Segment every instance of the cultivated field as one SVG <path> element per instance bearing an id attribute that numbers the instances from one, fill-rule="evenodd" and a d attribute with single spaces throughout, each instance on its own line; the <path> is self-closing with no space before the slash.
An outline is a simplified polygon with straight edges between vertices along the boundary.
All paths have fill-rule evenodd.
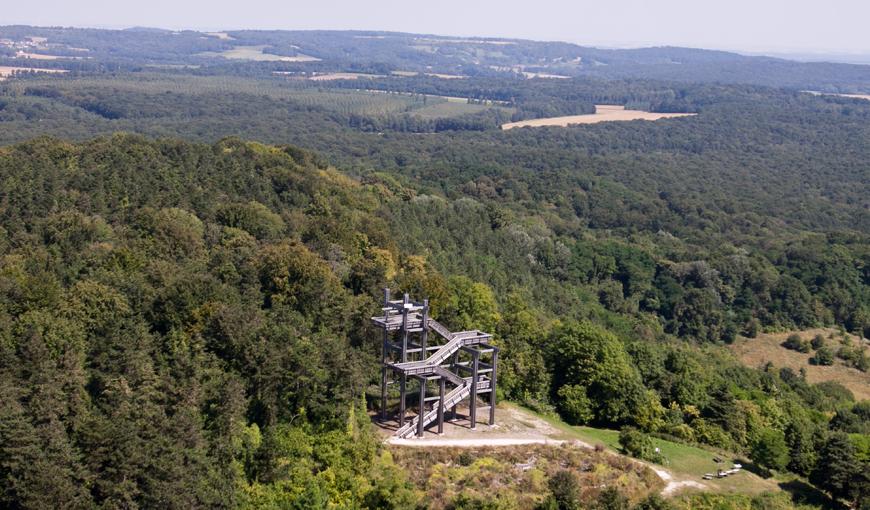
<path id="1" fill-rule="evenodd" d="M 870 398 L 870 374 L 844 365 L 842 360 L 837 359 L 833 366 L 820 366 L 808 364 L 812 353 L 803 353 L 785 348 L 781 345 L 792 332 L 770 334 L 762 334 L 753 339 L 741 338 L 731 346 L 732 350 L 745 365 L 752 367 L 758 367 L 770 362 L 777 367 L 787 367 L 797 372 L 802 368 L 806 370 L 807 381 L 811 383 L 830 381 L 838 382 L 850 390 L 858 400 Z M 840 347 L 839 337 L 832 339 L 827 338 L 837 331 L 828 327 L 797 332 L 803 338 L 809 341 L 817 334 L 821 334 L 826 340 L 827 345 L 835 351 Z M 857 345 L 859 338 L 851 336 L 853 342 Z"/>
<path id="2" fill-rule="evenodd" d="M 231 49 L 220 52 L 204 52 L 199 54 L 199 56 L 214 57 L 221 57 L 229 59 L 260 61 L 302 62 L 315 62 L 321 60 L 312 56 L 301 54 L 294 56 L 286 56 L 264 53 L 265 45 L 257 45 L 253 46 L 237 46 Z"/>
<path id="3" fill-rule="evenodd" d="M 466 101 L 443 101 L 433 100 L 430 98 L 427 105 L 421 108 L 415 109 L 409 113 L 428 119 L 452 117 L 480 112 L 494 108 L 500 108 L 512 114 L 515 109 L 499 106 L 475 104 L 470 104 Z"/>
<path id="4" fill-rule="evenodd" d="M 580 124 L 592 124 L 601 122 L 616 121 L 648 120 L 652 121 L 664 118 L 671 118 L 697 115 L 690 113 L 658 113 L 635 110 L 628 110 L 622 105 L 596 105 L 596 113 L 590 114 L 533 119 L 509 123 L 502 125 L 503 130 L 521 127 L 532 127 L 555 126 L 563 127 Z"/>
<path id="5" fill-rule="evenodd" d="M 465 79 L 469 77 L 462 75 L 458 75 L 438 73 L 422 73 L 423 75 L 433 77 L 444 79 Z M 395 71 L 391 71 L 391 74 L 395 76 L 410 77 L 417 76 L 421 74 L 421 73 L 413 71 L 407 71 L 397 70 Z"/>
<path id="6" fill-rule="evenodd" d="M 536 78 L 549 79 L 570 79 L 570 76 L 555 74 L 535 72 L 529 72 L 523 71 L 522 74 L 527 78 L 532 79 Z"/>
<path id="7" fill-rule="evenodd" d="M 838 96 L 852 98 L 868 100 L 870 100 L 870 95 L 866 94 L 837 94 Z"/>
<path id="8" fill-rule="evenodd" d="M 354 80 L 362 78 L 377 78 L 382 77 L 382 75 L 347 72 L 337 72 L 333 73 L 316 74 L 309 77 L 310 80 L 317 81 L 347 80 Z"/>
<path id="9" fill-rule="evenodd" d="M 206 35 L 217 38 L 223 40 L 235 40 L 235 39 L 225 32 L 206 32 L 205 35 Z"/>
<path id="10" fill-rule="evenodd" d="M 0 80 L 6 79 L 16 73 L 23 72 L 50 73 L 65 73 L 69 71 L 58 69 L 45 69 L 22 67 L 16 67 L 0 66 Z"/>

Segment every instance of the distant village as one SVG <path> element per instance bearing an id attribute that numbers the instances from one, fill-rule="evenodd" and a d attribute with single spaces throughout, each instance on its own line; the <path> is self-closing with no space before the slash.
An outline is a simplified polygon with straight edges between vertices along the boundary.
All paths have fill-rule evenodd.
<path id="1" fill-rule="evenodd" d="M 7 38 L 0 38 L 0 52 L 4 53 L 8 55 L 10 50 L 15 52 L 13 58 L 44 60 L 53 60 L 62 58 L 71 59 L 77 59 L 88 58 L 81 56 L 52 54 L 52 52 L 59 53 L 67 53 L 71 52 L 82 53 L 88 53 L 90 50 L 86 48 L 75 48 L 63 44 L 49 43 L 47 38 L 42 37 L 30 36 L 19 40 L 15 40 Z"/>

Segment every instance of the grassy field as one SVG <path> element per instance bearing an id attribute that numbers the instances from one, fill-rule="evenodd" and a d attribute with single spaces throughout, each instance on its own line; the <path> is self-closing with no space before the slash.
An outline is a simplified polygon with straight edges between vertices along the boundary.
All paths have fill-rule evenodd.
<path id="1" fill-rule="evenodd" d="M 809 360 L 814 353 L 803 353 L 785 348 L 782 344 L 790 334 L 797 333 L 804 339 L 808 341 L 819 333 L 826 339 L 827 345 L 835 351 L 840 347 L 839 331 L 829 328 L 817 328 L 803 331 L 763 334 L 753 339 L 739 338 L 730 348 L 744 364 L 753 368 L 762 366 L 769 362 L 778 367 L 788 367 L 797 372 L 802 368 L 806 370 L 807 382 L 814 383 L 829 381 L 838 382 L 850 390 L 858 400 L 870 399 L 870 374 L 844 365 L 842 360 L 836 359 L 833 366 L 824 366 L 810 365 Z M 856 336 L 849 335 L 855 345 L 860 341 Z M 836 335 L 834 339 L 829 338 L 832 334 Z"/>
<path id="2" fill-rule="evenodd" d="M 636 110 L 627 110 L 624 106 L 614 105 L 596 105 L 596 113 L 592 114 L 554 117 L 528 120 L 503 124 L 502 129 L 506 130 L 521 127 L 566 126 L 580 124 L 592 124 L 601 122 L 616 121 L 648 120 L 652 121 L 667 118 L 691 116 L 696 114 L 684 113 L 655 113 Z"/>
<path id="3" fill-rule="evenodd" d="M 653 444 L 659 448 L 665 459 L 663 466 L 673 473 L 677 478 L 702 482 L 714 491 L 735 492 L 753 494 L 771 490 L 780 490 L 776 481 L 762 478 L 745 470 L 724 479 L 702 480 L 703 474 L 716 472 L 717 466 L 714 457 L 722 458 L 724 467 L 730 468 L 733 462 L 748 464 L 743 457 L 732 453 L 697 447 L 673 442 L 653 437 Z M 572 426 L 565 423 L 555 416 L 532 413 L 558 430 L 557 438 L 568 440 L 574 439 L 593 445 L 604 445 L 608 451 L 619 453 L 618 441 L 619 431 L 583 426 Z"/>
<path id="4" fill-rule="evenodd" d="M 466 102 L 462 102 L 445 100 L 439 101 L 431 98 L 427 100 L 427 105 L 423 107 L 414 109 L 412 113 L 421 117 L 429 119 L 451 117 L 482 112 L 494 108 L 499 108 L 509 113 L 513 113 L 513 109 L 504 107 L 475 104 L 470 104 Z"/>

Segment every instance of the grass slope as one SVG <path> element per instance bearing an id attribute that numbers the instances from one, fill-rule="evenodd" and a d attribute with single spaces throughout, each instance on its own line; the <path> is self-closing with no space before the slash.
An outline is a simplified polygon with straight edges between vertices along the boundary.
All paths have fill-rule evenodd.
<path id="1" fill-rule="evenodd" d="M 732 351 L 747 366 L 756 368 L 769 362 L 778 367 L 787 367 L 797 372 L 802 368 L 806 370 L 806 378 L 809 383 L 832 381 L 838 382 L 851 391 L 857 400 L 870 399 L 870 374 L 845 365 L 841 359 L 836 359 L 833 366 L 824 366 L 810 365 L 809 360 L 815 352 L 803 353 L 783 347 L 782 345 L 790 334 L 797 333 L 804 339 L 808 341 L 820 333 L 826 340 L 826 344 L 835 351 L 841 346 L 838 330 L 830 328 L 819 328 L 802 331 L 792 331 L 780 333 L 762 334 L 753 339 L 741 338 L 731 346 Z M 850 334 L 853 344 L 857 344 L 862 340 Z M 836 338 L 829 338 L 833 333 Z"/>
<path id="2" fill-rule="evenodd" d="M 723 459 L 723 466 L 730 468 L 733 461 L 748 464 L 743 457 L 732 453 L 682 444 L 653 437 L 653 443 L 659 448 L 666 461 L 663 466 L 673 473 L 676 478 L 701 482 L 704 473 L 716 473 L 717 465 L 713 458 L 717 457 Z M 594 445 L 604 445 L 610 452 L 618 453 L 620 449 L 618 439 L 619 431 L 585 426 L 574 426 L 566 424 L 557 417 L 531 412 L 559 431 L 558 439 L 577 440 Z M 735 492 L 751 494 L 780 489 L 775 481 L 762 478 L 745 470 L 729 478 L 702 481 L 715 492 Z"/>

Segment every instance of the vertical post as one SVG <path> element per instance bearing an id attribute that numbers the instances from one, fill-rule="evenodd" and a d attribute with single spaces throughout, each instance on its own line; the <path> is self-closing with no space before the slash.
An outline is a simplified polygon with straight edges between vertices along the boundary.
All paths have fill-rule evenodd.
<path id="1" fill-rule="evenodd" d="M 403 363 L 407 361 L 408 333 L 408 314 L 409 310 L 407 306 L 409 302 L 409 296 L 406 292 L 403 299 L 402 324 L 402 349 L 401 358 Z"/>
<path id="2" fill-rule="evenodd" d="M 457 368 L 459 360 L 460 351 L 458 350 L 453 354 L 453 358 L 451 367 L 452 371 L 457 372 Z M 457 419 L 457 411 L 458 405 L 454 405 L 451 410 L 451 420 L 454 421 Z"/>
<path id="3" fill-rule="evenodd" d="M 423 437 L 424 433 L 424 428 L 425 424 L 424 422 L 425 408 L 426 386 L 427 381 L 425 376 L 419 376 L 420 383 L 419 402 L 418 422 L 417 423 L 417 437 Z"/>
<path id="4" fill-rule="evenodd" d="M 445 385 L 445 378 L 441 377 L 439 380 L 439 390 L 438 413 L 438 433 L 439 435 L 443 434 L 444 416 L 444 407 Z"/>
<path id="5" fill-rule="evenodd" d="M 472 355 L 473 359 L 472 364 L 472 382 L 470 402 L 470 416 L 471 428 L 472 430 L 476 428 L 476 418 L 477 396 L 477 388 L 479 377 L 478 371 L 479 369 L 479 356 L 480 354 L 478 350 L 473 350 Z"/>
<path id="6" fill-rule="evenodd" d="M 428 323 L 429 301 L 428 299 L 424 299 L 423 303 L 422 318 L 422 323 L 421 344 L 422 350 L 420 359 L 425 360 L 428 356 L 427 346 L 428 342 L 428 333 L 429 327 Z"/>
<path id="7" fill-rule="evenodd" d="M 383 333 L 382 354 L 381 394 L 381 402 L 380 417 L 382 421 L 386 420 L 387 406 L 387 368 L 388 342 L 389 336 L 388 329 L 385 325 Z M 386 309 L 388 306 L 390 295 L 390 289 L 385 287 L 384 290 L 384 308 Z M 385 317 L 389 318 L 389 312 L 384 310 Z"/>
<path id="8" fill-rule="evenodd" d="M 407 377 L 405 373 L 402 373 L 400 379 L 400 403 L 399 414 L 398 427 L 400 428 L 404 425 L 404 421 L 406 408 L 406 381 Z"/>
<path id="9" fill-rule="evenodd" d="M 490 374 L 490 398 L 489 421 L 489 425 L 494 425 L 495 423 L 496 396 L 497 366 L 498 354 L 499 350 L 497 347 L 493 347 L 492 358 L 492 370 Z"/>

